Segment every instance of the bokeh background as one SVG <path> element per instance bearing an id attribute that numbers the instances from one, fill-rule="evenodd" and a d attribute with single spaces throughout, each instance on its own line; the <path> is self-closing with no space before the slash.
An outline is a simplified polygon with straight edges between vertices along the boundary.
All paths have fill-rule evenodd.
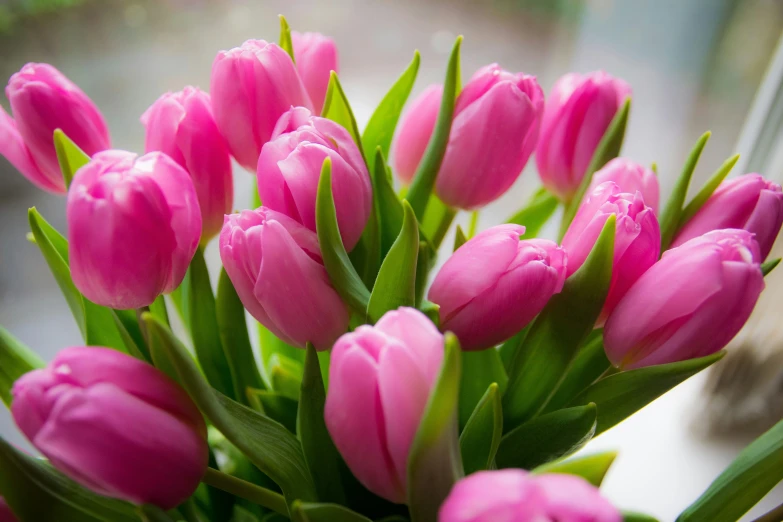
<path id="1" fill-rule="evenodd" d="M 247 38 L 278 39 L 278 13 L 284 13 L 295 30 L 324 32 L 334 38 L 340 51 L 340 78 L 361 126 L 410 59 L 415 48 L 423 53 L 414 95 L 430 83 L 442 81 L 447 56 L 456 35 L 464 34 L 462 70 L 465 78 L 482 65 L 496 61 L 507 69 L 535 74 L 546 91 L 564 72 L 604 69 L 633 85 L 634 101 L 623 153 L 639 162 L 658 164 L 663 194 L 668 193 L 691 146 L 705 129 L 714 132 L 696 172 L 696 187 L 726 158 L 733 154 L 755 94 L 774 55 L 783 26 L 783 3 L 779 0 L 359 0 L 93 0 L 0 0 L 0 82 L 29 62 L 50 62 L 77 83 L 99 106 L 108 120 L 115 148 L 142 151 L 144 133 L 138 117 L 161 93 L 191 84 L 208 90 L 211 63 L 217 51 L 238 45 Z M 585 452 L 615 448 L 620 454 L 605 482 L 604 493 L 620 507 L 650 513 L 667 522 L 698 496 L 754 435 L 743 430 L 727 429 L 722 437 L 705 435 L 705 377 L 700 374 L 590 444 Z M 37 248 L 26 241 L 26 209 L 34 205 L 56 226 L 64 231 L 64 199 L 37 191 L 0 157 L 0 324 L 48 359 L 62 347 L 80 343 L 79 332 Z M 539 183 L 532 164 L 508 193 L 481 213 L 481 228 L 500 223 L 522 205 Z M 235 207 L 250 203 L 251 175 L 237 168 Z M 0 414 L 0 436 L 28 448 L 4 408 Z M 783 487 L 779 486 L 744 519 L 753 519 L 783 501 Z M 218 263 L 214 243 L 208 252 L 213 269 Z M 781 172 L 765 172 L 780 183 Z M 783 396 L 783 381 L 773 393 Z M 764 306 L 776 307 L 774 296 Z"/>

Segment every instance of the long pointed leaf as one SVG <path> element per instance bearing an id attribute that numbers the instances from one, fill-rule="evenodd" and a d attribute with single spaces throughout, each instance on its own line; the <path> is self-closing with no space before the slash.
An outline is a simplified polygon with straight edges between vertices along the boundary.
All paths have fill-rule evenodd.
<path id="1" fill-rule="evenodd" d="M 727 176 L 739 159 L 739 153 L 727 159 L 709 179 L 696 195 L 682 211 L 678 225 L 678 229 L 681 229 L 703 206 Z"/>
<path id="2" fill-rule="evenodd" d="M 375 156 L 374 168 L 370 172 L 373 177 L 374 197 L 378 210 L 380 238 L 381 242 L 381 258 L 383 260 L 399 234 L 402 224 L 404 213 L 402 205 L 395 192 L 389 178 L 384 155 L 378 146 Z"/>
<path id="3" fill-rule="evenodd" d="M 53 136 L 55 149 L 59 165 L 65 182 L 66 188 L 70 187 L 71 182 L 77 170 L 89 162 L 90 157 L 85 153 L 60 129 L 55 129 Z"/>
<path id="4" fill-rule="evenodd" d="M 41 368 L 46 365 L 43 360 L 34 352 L 13 336 L 4 328 L 0 326 L 0 397 L 6 406 L 10 407 L 12 397 L 10 391 L 15 381 L 24 374 L 35 369 Z"/>
<path id="5" fill-rule="evenodd" d="M 618 455 L 614 450 L 581 457 L 572 458 L 564 461 L 558 461 L 545 464 L 534 469 L 533 472 L 537 474 L 556 473 L 570 474 L 582 477 L 596 487 L 600 487 L 609 469 Z"/>
<path id="6" fill-rule="evenodd" d="M 525 226 L 525 233 L 520 237 L 524 239 L 536 237 L 542 228 L 548 221 L 554 213 L 560 203 L 558 199 L 542 186 L 533 196 L 527 205 L 507 220 L 507 223 L 512 223 Z"/>
<path id="7" fill-rule="evenodd" d="M 502 425 L 503 421 L 499 389 L 497 383 L 492 383 L 476 406 L 460 436 L 460 448 L 465 475 L 478 471 L 491 469 L 501 440 L 503 430 Z"/>
<path id="8" fill-rule="evenodd" d="M 552 397 L 548 402 L 543 412 L 546 413 L 563 408 L 581 392 L 598 379 L 610 368 L 611 364 L 605 354 L 602 333 L 603 329 L 595 329 L 582 345 Z"/>
<path id="9" fill-rule="evenodd" d="M 361 153 L 362 151 L 362 144 L 355 117 L 336 73 L 337 72 L 331 71 L 329 82 L 322 112 L 322 117 L 329 119 L 341 125 L 350 133 Z"/>
<path id="10" fill-rule="evenodd" d="M 485 395 L 487 389 L 492 383 L 496 383 L 499 388 L 498 397 L 502 396 L 506 388 L 508 380 L 499 352 L 493 349 L 477 351 L 465 351 L 461 352 L 462 362 L 462 373 L 460 387 L 459 414 L 459 423 L 461 428 L 465 427 L 470 418 L 474 415 L 474 410 Z"/>
<path id="11" fill-rule="evenodd" d="M 295 61 L 295 57 L 290 27 L 284 15 L 279 14 L 280 28 L 279 45 L 290 57 L 292 61 Z"/>

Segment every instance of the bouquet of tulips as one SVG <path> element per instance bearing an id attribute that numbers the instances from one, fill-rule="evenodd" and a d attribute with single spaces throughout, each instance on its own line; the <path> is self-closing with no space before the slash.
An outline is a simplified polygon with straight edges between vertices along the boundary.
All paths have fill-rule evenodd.
<path id="1" fill-rule="evenodd" d="M 535 77 L 489 64 L 461 85 L 459 38 L 450 56 L 443 84 L 427 87 L 402 116 L 420 64 L 418 52 L 360 131 L 336 73 L 338 54 L 332 41 L 319 34 L 297 34 L 282 17 L 279 44 L 254 39 L 215 57 L 209 94 L 193 87 L 161 96 L 140 119 L 146 130 L 145 155 L 113 149 L 102 114 L 82 91 L 49 64 L 26 64 L 6 88 L 13 117 L 0 111 L 0 153 L 37 187 L 67 196 L 67 235 L 53 228 L 35 208 L 29 209 L 30 241 L 40 249 L 84 337 L 84 346 L 65 348 L 48 364 L 6 330 L 0 329 L 0 393 L 19 428 L 44 458 L 36 458 L 0 440 L 0 519 L 29 521 L 344 522 L 606 522 L 655 520 L 647 515 L 624 512 L 601 495 L 598 488 L 616 454 L 572 454 L 667 391 L 722 358 L 722 349 L 746 322 L 764 286 L 764 277 L 780 260 L 765 260 L 783 222 L 783 191 L 756 173 L 725 180 L 738 157 L 729 158 L 687 204 L 689 181 L 709 134 L 698 140 L 665 204 L 660 204 L 656 171 L 619 156 L 630 108 L 630 86 L 604 72 L 563 75 L 546 98 Z M 735 521 L 783 478 L 783 422 L 751 444 L 677 520 L 691 522 Z M 506 223 L 476 233 L 477 211 L 510 189 L 534 152 L 543 187 Z M 258 198 L 232 193 L 232 159 L 257 176 Z M 458 211 L 474 211 L 468 231 L 457 226 L 453 247 L 442 243 Z M 218 242 L 222 268 L 212 281 L 203 253 L 210 241 Z M 558 210 L 562 213 L 559 241 L 535 237 Z"/>

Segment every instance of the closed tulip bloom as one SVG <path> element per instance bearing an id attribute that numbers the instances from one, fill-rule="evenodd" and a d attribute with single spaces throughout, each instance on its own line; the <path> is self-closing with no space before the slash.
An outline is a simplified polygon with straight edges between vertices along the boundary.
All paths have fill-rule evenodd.
<path id="1" fill-rule="evenodd" d="M 320 33 L 311 32 L 303 33 L 293 31 L 291 35 L 294 51 L 296 67 L 316 111 L 320 113 L 323 107 L 328 87 L 331 71 L 338 72 L 338 54 L 336 46 L 333 40 Z"/>
<path id="2" fill-rule="evenodd" d="M 521 173 L 536 145 L 544 104 L 544 95 L 535 77 L 519 73 L 514 74 L 502 69 L 495 63 L 478 70 L 457 97 L 449 141 L 436 183 L 437 195 L 448 205 L 464 209 L 475 209 L 495 200 L 508 190 Z"/>
<path id="3" fill-rule="evenodd" d="M 292 106 L 312 108 L 312 104 L 293 62 L 288 54 L 276 44 L 260 40 L 247 40 L 241 47 L 219 52 L 213 63 L 210 88 L 213 110 L 218 127 L 225 138 L 234 157 L 244 168 L 251 171 L 255 168 L 262 146 L 270 139 L 278 118 Z"/>
<path id="4" fill-rule="evenodd" d="M 55 193 L 65 193 L 66 189 L 57 158 L 53 140 L 53 132 L 59 128 L 87 154 L 91 155 L 111 147 L 107 125 L 98 109 L 82 90 L 51 65 L 47 64 L 28 63 L 17 73 L 12 76 L 6 88 L 6 95 L 10 103 L 13 119 L 0 106 L 0 153 L 31 182 L 40 188 Z"/>
<path id="5" fill-rule="evenodd" d="M 12 414 L 18 427 L 30 441 L 55 467 L 75 481 L 97 493 L 139 504 L 150 503 L 165 509 L 173 508 L 185 500 L 194 492 L 206 470 L 208 458 L 205 422 L 190 398 L 177 384 L 151 365 L 109 348 L 73 347 L 61 351 L 48 366 L 25 374 L 13 384 Z"/>
<path id="6" fill-rule="evenodd" d="M 758 174 L 752 173 L 723 182 L 692 219 L 687 222 L 679 232 L 672 244 L 673 248 L 709 231 L 728 228 L 743 229 L 755 234 L 755 238 L 759 245 L 762 260 L 766 259 L 783 224 L 783 192 L 780 185 L 767 180 Z"/>
<path id="7" fill-rule="evenodd" d="M 617 367 L 628 369 L 680 361 L 709 355 L 722 349 L 736 334 L 748 319 L 764 286 L 763 276 L 760 267 L 760 250 L 752 234 L 744 230 L 726 229 L 704 234 L 664 253 L 661 259 L 640 277 L 617 305 L 607 321 L 604 330 L 604 343 L 609 360 Z"/>
<path id="8" fill-rule="evenodd" d="M 238 214 L 227 215 L 220 237 L 220 254 L 223 265 L 244 306 L 254 318 L 287 343 L 304 348 L 307 342 L 311 342 L 319 351 L 329 349 L 334 341 L 348 329 L 349 312 L 332 286 L 322 260 L 317 235 L 287 216 L 265 207 L 254 210 L 245 210 Z"/>
<path id="9" fill-rule="evenodd" d="M 406 185 L 411 183 L 431 137 L 437 118 L 442 98 L 443 88 L 439 83 L 428 86 L 420 95 L 411 102 L 410 106 L 399 125 L 393 146 L 392 160 L 395 174 Z"/>
<path id="10" fill-rule="evenodd" d="M 644 273 L 657 261 L 660 251 L 660 233 L 659 224 L 652 208 L 646 205 L 639 191 L 634 194 L 620 192 L 620 187 L 613 182 L 605 182 L 593 189 L 578 211 L 563 239 L 562 245 L 568 254 L 568 276 L 572 274 L 583 264 L 596 242 L 609 216 L 616 215 L 612 277 L 607 297 L 597 324 L 601 327 L 618 302 L 633 284 Z"/>
<path id="11" fill-rule="evenodd" d="M 478 472 L 460 480 L 453 488 L 441 507 L 438 518 L 439 522 L 558 522 L 621 522 L 622 517 L 618 510 L 602 497 L 598 489 L 580 477 L 562 474 L 533 475 L 521 469 L 505 469 Z"/>
<path id="12" fill-rule="evenodd" d="M 325 421 L 331 437 L 351 471 L 364 486 L 374 493 L 395 503 L 405 503 L 406 494 L 408 454 L 432 388 L 438 376 L 444 352 L 444 338 L 424 314 L 412 308 L 402 308 L 386 313 L 374 326 L 362 325 L 353 332 L 344 335 L 335 343 L 331 358 L 328 389 L 325 407 Z"/>
<path id="13" fill-rule="evenodd" d="M 202 241 L 206 241 L 218 233 L 222 227 L 224 215 L 232 211 L 233 193 L 233 179 L 230 152 L 214 121 L 209 95 L 193 87 L 187 87 L 182 91 L 164 94 L 145 112 L 141 119 L 146 129 L 145 152 L 162 151 L 173 159 L 189 172 L 195 186 L 202 218 Z"/>
<path id="14" fill-rule="evenodd" d="M 651 169 L 625 158 L 615 158 L 594 174 L 587 194 L 591 193 L 597 186 L 608 181 L 615 183 L 619 187 L 621 192 L 633 194 L 640 193 L 646 205 L 652 209 L 657 215 L 659 207 L 659 184 L 657 176 Z"/>
<path id="15" fill-rule="evenodd" d="M 158 295 L 172 291 L 181 283 L 199 243 L 202 225 L 197 196 L 190 176 L 179 164 L 161 152 L 152 152 L 140 157 L 127 151 L 111 150 L 96 154 L 89 163 L 77 171 L 69 190 L 66 211 L 68 227 L 70 268 L 74 284 L 90 300 L 98 304 L 118 309 L 140 308 L 151 304 Z"/>
<path id="16" fill-rule="evenodd" d="M 440 306 L 440 329 L 456 334 L 464 350 L 477 350 L 491 347 L 513 336 L 538 314 L 552 296 L 562 290 L 566 274 L 566 252 L 554 242 L 542 239 L 519 240 L 525 229 L 518 225 L 507 224 L 493 227 L 480 233 L 460 247 L 446 262 L 436 275 L 427 298 Z"/>
<path id="17" fill-rule="evenodd" d="M 338 224 L 346 249 L 350 251 L 360 239 L 372 208 L 372 188 L 367 168 L 357 146 L 346 129 L 331 120 L 314 116 L 306 108 L 296 107 L 285 113 L 280 119 L 274 132 L 273 139 L 263 147 L 257 166 L 259 195 L 264 205 L 271 209 L 285 214 L 312 230 L 316 232 L 315 206 L 318 183 L 324 161 L 327 157 L 331 159 L 332 187 Z"/>
<path id="18" fill-rule="evenodd" d="M 600 71 L 584 75 L 571 73 L 560 78 L 555 84 L 546 104 L 536 154 L 537 167 L 543 184 L 552 192 L 565 201 L 569 201 L 580 184 L 597 146 L 615 115 L 631 92 L 630 86 L 621 80 Z"/>

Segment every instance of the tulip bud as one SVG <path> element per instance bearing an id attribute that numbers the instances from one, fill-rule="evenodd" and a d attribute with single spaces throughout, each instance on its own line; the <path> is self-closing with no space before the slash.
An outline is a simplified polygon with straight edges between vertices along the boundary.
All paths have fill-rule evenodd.
<path id="1" fill-rule="evenodd" d="M 137 504 L 150 503 L 165 509 L 173 508 L 185 500 L 194 492 L 206 470 L 208 458 L 205 422 L 194 403 L 178 385 L 151 365 L 114 350 L 95 347 L 72 347 L 61 351 L 48 366 L 25 374 L 13 384 L 12 413 L 16 424 L 35 447 L 59 470 L 77 482 L 101 495 L 123 499 Z"/>
<path id="2" fill-rule="evenodd" d="M 28 63 L 17 73 L 11 76 L 6 91 L 14 120 L 0 107 L 0 153 L 31 182 L 40 188 L 55 193 L 65 193 L 66 189 L 57 158 L 53 140 L 53 132 L 59 128 L 89 156 L 111 147 L 107 125 L 98 109 L 82 90 L 49 64 Z"/>
<path id="3" fill-rule="evenodd" d="M 338 124 L 324 118 L 312 116 L 309 110 L 298 106 L 282 115 L 275 129 L 272 140 L 263 147 L 257 167 L 259 195 L 264 205 L 273 210 L 283 213 L 301 223 L 312 231 L 316 231 L 315 208 L 317 189 L 324 160 L 331 157 L 332 186 L 338 224 L 346 249 L 350 251 L 360 239 L 372 208 L 372 188 L 368 172 L 361 153 L 347 130 Z"/>
<path id="4" fill-rule="evenodd" d="M 220 253 L 222 262 L 244 306 L 254 318 L 287 343 L 304 348 L 307 342 L 311 342 L 318 350 L 330 349 L 334 340 L 348 329 L 349 315 L 348 310 L 332 286 L 323 263 L 316 234 L 287 216 L 265 207 L 254 210 L 245 210 L 238 214 L 227 215 L 220 237 Z"/>
<path id="5" fill-rule="evenodd" d="M 458 338 L 463 350 L 477 350 L 491 347 L 513 336 L 539 313 L 553 294 L 559 293 L 563 286 L 566 273 L 566 252 L 552 241 L 541 239 L 519 240 L 525 229 L 518 225 L 507 224 L 493 227 L 480 233 L 460 247 L 446 262 L 437 274 L 428 294 L 428 299 L 440 306 L 440 323 L 442 331 L 452 331 Z"/>
<path id="6" fill-rule="evenodd" d="M 783 192 L 780 185 L 767 180 L 760 175 L 752 173 L 723 182 L 692 219 L 687 222 L 679 232 L 672 244 L 673 247 L 679 246 L 693 238 L 710 231 L 728 228 L 743 229 L 755 234 L 755 238 L 759 245 L 762 261 L 767 257 L 775 241 L 783 223 Z"/>
<path id="7" fill-rule="evenodd" d="M 598 171 L 594 173 L 591 184 L 585 194 L 590 194 L 598 185 L 610 181 L 614 183 L 620 188 L 620 192 L 634 194 L 639 191 L 646 206 L 647 204 L 657 215 L 659 206 L 659 184 L 657 176 L 651 169 L 625 158 L 614 158 Z"/>
<path id="8" fill-rule="evenodd" d="M 748 319 L 764 286 L 760 263 L 759 247 L 752 234 L 744 230 L 726 229 L 704 234 L 664 253 L 661 259 L 642 275 L 618 303 L 607 321 L 604 331 L 604 344 L 608 358 L 616 366 L 628 369 L 680 361 L 709 355 L 722 349 L 736 334 Z"/>
<path id="9" fill-rule="evenodd" d="M 145 152 L 161 151 L 173 159 L 189 172 L 196 190 L 202 218 L 202 240 L 205 242 L 221 230 L 224 215 L 232 211 L 233 193 L 233 179 L 230 153 L 224 139 L 219 132 L 212 113 L 209 95 L 193 87 L 187 87 L 182 91 L 164 94 L 145 112 L 141 119 L 146 129 Z"/>
<path id="10" fill-rule="evenodd" d="M 173 291 L 182 282 L 189 264 L 198 246 L 202 225 L 196 192 L 189 174 L 173 160 L 161 152 L 153 152 L 140 157 L 127 151 L 111 150 L 96 154 L 89 163 L 77 171 L 69 190 L 66 210 L 68 227 L 70 268 L 74 284 L 90 300 L 98 304 L 118 309 L 140 308 L 151 304 L 158 295 Z"/>
<path id="11" fill-rule="evenodd" d="M 502 69 L 495 63 L 478 70 L 460 93 L 456 101 L 449 142 L 436 182 L 437 195 L 448 205 L 465 209 L 478 208 L 500 197 L 518 178 L 535 147 L 544 105 L 544 95 L 535 77 L 520 73 L 514 74 Z"/>
<path id="12" fill-rule="evenodd" d="M 0 522 L 18 522 L 16 517 L 7 504 L 4 498 L 0 495 Z"/>
<path id="13" fill-rule="evenodd" d="M 429 86 L 417 97 L 411 102 L 410 106 L 399 125 L 393 148 L 392 160 L 395 174 L 406 185 L 411 183 L 431 137 L 437 118 L 442 98 L 443 88 L 441 84 L 434 84 Z"/>
<path id="14" fill-rule="evenodd" d="M 617 303 L 640 276 L 644 273 L 657 261 L 660 251 L 660 232 L 658 222 L 653 210 L 646 205 L 639 191 L 634 194 L 620 192 L 620 187 L 612 182 L 605 182 L 595 188 L 583 202 L 562 241 L 562 245 L 568 254 L 568 277 L 572 274 L 583 264 L 596 242 L 609 216 L 614 214 L 616 218 L 612 277 L 606 300 L 596 325 L 602 326 Z"/>
<path id="15" fill-rule="evenodd" d="M 218 127 L 225 138 L 234 157 L 244 168 L 251 171 L 255 168 L 262 147 L 270 138 L 278 118 L 292 106 L 313 107 L 309 97 L 290 56 L 276 44 L 258 40 L 247 40 L 241 47 L 219 52 L 213 63 L 210 90 L 214 114 Z"/>
<path id="16" fill-rule="evenodd" d="M 565 201 L 570 200 L 579 186 L 600 141 L 616 113 L 631 92 L 630 86 L 621 80 L 600 71 L 584 75 L 570 73 L 560 78 L 555 84 L 546 104 L 536 154 L 537 167 L 543 184 L 552 192 Z"/>
<path id="17" fill-rule="evenodd" d="M 520 468 L 478 472 L 460 480 L 453 488 L 441 507 L 438 522 L 494 522 L 499 520 L 517 522 L 622 522 L 622 517 L 618 510 L 602 497 L 598 489 L 582 478 L 574 475 L 558 474 L 531 475 Z"/>
<path id="18" fill-rule="evenodd" d="M 395 503 L 405 503 L 406 494 L 408 454 L 432 389 L 439 373 L 444 351 L 444 338 L 424 314 L 412 308 L 402 308 L 387 313 L 373 326 L 364 325 L 338 339 L 331 354 L 329 384 L 325 407 L 325 420 L 330 435 L 351 471 L 364 486 L 374 493 Z"/>
<path id="19" fill-rule="evenodd" d="M 320 33 L 300 33 L 293 31 L 291 35 L 294 51 L 296 67 L 316 111 L 320 113 L 323 107 L 328 87 L 331 71 L 338 72 L 338 56 L 337 49 L 333 40 Z"/>

